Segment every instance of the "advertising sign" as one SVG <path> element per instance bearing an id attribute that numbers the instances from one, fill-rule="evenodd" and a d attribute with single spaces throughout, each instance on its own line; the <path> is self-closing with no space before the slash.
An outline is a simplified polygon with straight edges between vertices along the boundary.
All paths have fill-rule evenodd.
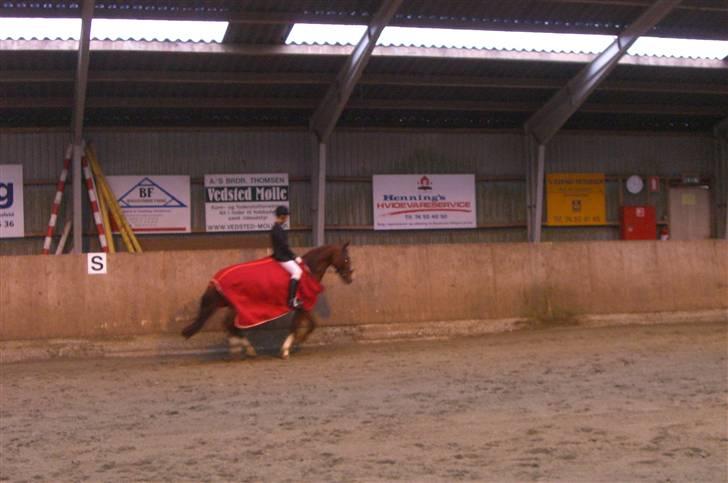
<path id="1" fill-rule="evenodd" d="M 23 178 L 23 172 L 22 165 L 0 165 L 0 238 L 9 238 L 24 237 Z"/>
<path id="2" fill-rule="evenodd" d="M 289 207 L 289 182 L 287 173 L 274 173 L 270 174 L 223 174 L 205 175 L 204 183 L 205 189 L 205 200 L 206 232 L 269 231 L 275 220 L 274 211 L 277 206 L 284 206 Z"/>
<path id="3" fill-rule="evenodd" d="M 163 176 L 151 175 L 149 176 L 108 176 L 107 180 L 124 214 L 135 233 L 189 233 L 191 229 L 190 192 L 190 176 Z"/>
<path id="4" fill-rule="evenodd" d="M 476 228 L 475 176 L 471 174 L 463 175 L 373 175 L 373 196 L 374 230 L 442 229 Z"/>
<path id="5" fill-rule="evenodd" d="M 554 173 L 547 175 L 547 224 L 551 226 L 568 226 L 601 225 L 606 224 L 605 181 L 604 173 Z"/>

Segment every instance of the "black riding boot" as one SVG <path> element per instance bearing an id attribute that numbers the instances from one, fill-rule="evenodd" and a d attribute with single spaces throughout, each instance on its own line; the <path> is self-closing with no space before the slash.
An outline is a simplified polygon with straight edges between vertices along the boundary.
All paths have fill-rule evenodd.
<path id="1" fill-rule="evenodd" d="M 290 308 L 295 309 L 300 308 L 301 304 L 300 300 L 296 296 L 297 289 L 299 281 L 292 278 L 289 285 L 288 304 Z"/>

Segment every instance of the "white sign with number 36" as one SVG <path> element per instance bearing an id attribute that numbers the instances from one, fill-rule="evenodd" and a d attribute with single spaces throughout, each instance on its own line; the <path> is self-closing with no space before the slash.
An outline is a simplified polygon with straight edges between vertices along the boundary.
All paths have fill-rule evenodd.
<path id="1" fill-rule="evenodd" d="M 23 165 L 0 165 L 0 238 L 13 238 L 24 237 L 23 183 Z"/>

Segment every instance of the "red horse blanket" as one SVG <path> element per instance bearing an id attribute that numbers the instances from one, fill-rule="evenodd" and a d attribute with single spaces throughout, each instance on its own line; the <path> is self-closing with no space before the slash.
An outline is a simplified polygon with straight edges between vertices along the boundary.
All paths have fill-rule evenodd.
<path id="1" fill-rule="evenodd" d="M 235 322 L 236 327 L 245 329 L 257 326 L 281 316 L 292 310 L 287 306 L 290 275 L 272 256 L 255 261 L 238 264 L 224 268 L 214 275 L 212 282 L 218 290 L 236 310 L 237 314 Z M 302 301 L 304 310 L 311 311 L 315 305 L 318 294 L 324 290 L 321 284 L 313 277 L 304 263 L 304 269 L 298 289 L 298 296 Z"/>

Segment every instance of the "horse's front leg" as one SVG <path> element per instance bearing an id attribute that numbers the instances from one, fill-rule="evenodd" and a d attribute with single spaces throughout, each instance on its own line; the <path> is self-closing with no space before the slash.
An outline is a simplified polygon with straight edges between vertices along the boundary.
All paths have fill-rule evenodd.
<path id="1" fill-rule="evenodd" d="M 302 323 L 307 317 L 308 312 L 299 309 L 295 311 L 293 317 L 289 334 L 286 338 L 281 348 L 280 355 L 282 359 L 288 359 L 290 355 L 290 351 L 293 345 L 296 340 L 296 335 L 298 331 L 301 327 Z"/>
<path id="2" fill-rule="evenodd" d="M 318 324 L 318 319 L 316 315 L 312 312 L 306 312 L 305 317 L 308 321 L 305 330 L 301 336 L 297 338 L 296 343 L 301 344 L 305 342 L 311 334 L 316 328 Z"/>

